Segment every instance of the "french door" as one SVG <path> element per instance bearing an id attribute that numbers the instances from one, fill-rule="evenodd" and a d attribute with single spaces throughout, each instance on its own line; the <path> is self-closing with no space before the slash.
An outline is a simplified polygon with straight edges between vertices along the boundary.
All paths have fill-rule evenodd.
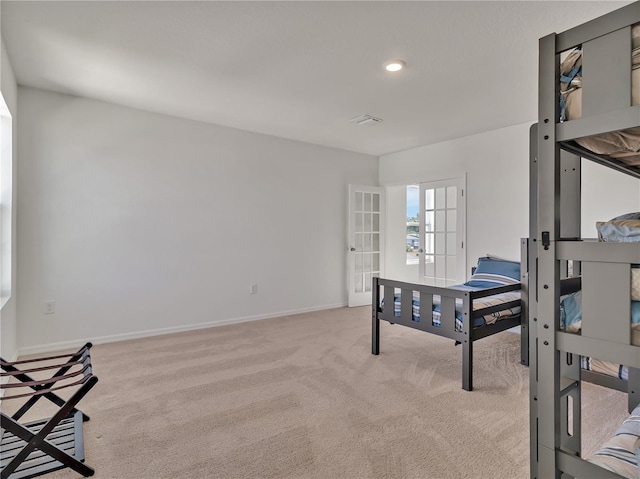
<path id="1" fill-rule="evenodd" d="M 421 246 L 419 250 L 419 272 L 421 280 L 424 284 L 445 287 L 464 282 L 466 275 L 465 231 L 466 217 L 465 178 L 451 179 L 424 183 L 420 183 L 419 232 Z"/>
<path id="2" fill-rule="evenodd" d="M 348 270 L 348 303 L 349 307 L 371 304 L 372 298 L 372 278 L 381 274 L 383 266 L 384 239 L 383 235 L 385 202 L 384 189 L 379 187 L 349 185 L 349 219 Z"/>

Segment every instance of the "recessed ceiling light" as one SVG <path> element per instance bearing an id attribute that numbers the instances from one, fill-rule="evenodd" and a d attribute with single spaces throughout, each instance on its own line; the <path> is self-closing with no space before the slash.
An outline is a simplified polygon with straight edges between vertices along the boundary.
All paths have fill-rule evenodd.
<path id="1" fill-rule="evenodd" d="M 402 70 L 406 65 L 405 61 L 399 60 L 394 60 L 387 62 L 385 65 L 385 70 L 389 71 L 390 72 L 396 72 Z"/>

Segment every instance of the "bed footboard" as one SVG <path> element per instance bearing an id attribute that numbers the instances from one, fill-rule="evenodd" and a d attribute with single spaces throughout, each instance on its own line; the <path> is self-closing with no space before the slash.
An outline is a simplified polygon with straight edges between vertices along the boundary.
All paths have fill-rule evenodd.
<path id="1" fill-rule="evenodd" d="M 509 329 L 520 324 L 520 315 L 505 318 L 490 324 L 474 328 L 474 319 L 510 308 L 521 307 L 520 299 L 473 310 L 473 300 L 521 289 L 521 284 L 502 286 L 475 291 L 415 284 L 381 278 L 373 278 L 372 293 L 372 354 L 380 355 L 380 320 L 384 320 L 392 324 L 398 324 L 451 339 L 462 346 L 462 388 L 468 391 L 472 391 L 473 361 L 473 341 Z M 434 308 L 438 316 L 439 325 L 434 324 Z"/>

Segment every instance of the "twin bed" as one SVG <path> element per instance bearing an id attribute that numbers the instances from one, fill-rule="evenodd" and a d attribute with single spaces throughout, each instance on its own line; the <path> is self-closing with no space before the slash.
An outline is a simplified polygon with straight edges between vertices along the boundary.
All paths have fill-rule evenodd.
<path id="1" fill-rule="evenodd" d="M 403 282 L 380 278 L 373 278 L 372 335 L 372 353 L 377 356 L 380 351 L 380 320 L 409 327 L 448 338 L 462 345 L 462 388 L 468 391 L 473 390 L 473 341 L 521 325 L 521 301 L 520 297 L 521 279 L 520 263 L 487 256 L 480 259 L 470 279 L 463 284 L 446 288 Z"/>

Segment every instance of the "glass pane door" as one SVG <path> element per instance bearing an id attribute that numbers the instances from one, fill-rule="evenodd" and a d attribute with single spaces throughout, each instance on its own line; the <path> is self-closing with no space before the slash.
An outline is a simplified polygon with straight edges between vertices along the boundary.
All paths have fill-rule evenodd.
<path id="1" fill-rule="evenodd" d="M 383 194 L 381 188 L 373 187 L 360 187 L 352 186 L 350 206 L 350 234 L 349 301 L 349 306 L 369 304 L 371 300 L 372 277 L 380 275 L 382 262 L 382 226 Z"/>
<path id="2" fill-rule="evenodd" d="M 420 184 L 421 221 L 420 226 L 422 243 L 424 247 L 420 250 L 420 269 L 422 280 L 425 284 L 444 287 L 463 282 L 465 273 L 464 236 L 464 179 L 455 179 Z"/>

